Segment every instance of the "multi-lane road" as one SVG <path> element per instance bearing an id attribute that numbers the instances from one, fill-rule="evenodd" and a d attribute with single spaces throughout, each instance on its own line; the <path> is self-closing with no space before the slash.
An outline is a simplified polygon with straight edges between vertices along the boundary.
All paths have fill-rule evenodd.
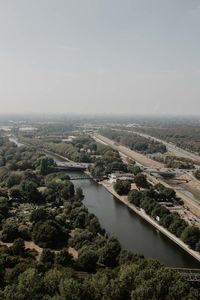
<path id="1" fill-rule="evenodd" d="M 200 156 L 185 150 L 180 148 L 173 144 L 162 140 L 158 138 L 154 137 L 150 135 L 138 132 L 139 131 L 123 130 L 127 132 L 136 134 L 146 138 L 149 139 L 159 142 L 165 145 L 168 151 L 177 156 L 187 158 L 192 160 L 197 161 L 200 163 Z M 114 130 L 119 130 L 117 129 L 111 128 Z"/>

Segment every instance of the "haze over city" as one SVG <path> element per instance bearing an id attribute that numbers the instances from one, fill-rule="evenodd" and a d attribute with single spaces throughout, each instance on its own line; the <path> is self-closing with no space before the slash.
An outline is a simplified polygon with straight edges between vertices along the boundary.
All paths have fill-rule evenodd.
<path id="1" fill-rule="evenodd" d="M 63 0 L 42 0 L 38 1 L 22 0 L 0 1 L 0 41 L 1 45 L 0 54 L 0 95 L 1 113 L 36 113 L 40 112 L 51 113 L 59 112 L 94 113 L 165 114 L 198 114 L 200 110 L 200 62 L 199 58 L 200 48 L 200 2 L 196 0 L 170 0 L 166 1 L 152 0 L 127 0 L 123 1 L 115 0 L 75 0 L 71 1 Z"/>

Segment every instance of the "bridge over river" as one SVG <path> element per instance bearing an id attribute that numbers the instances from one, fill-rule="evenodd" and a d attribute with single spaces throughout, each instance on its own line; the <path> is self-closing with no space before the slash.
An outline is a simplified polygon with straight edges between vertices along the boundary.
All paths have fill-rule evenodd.
<path id="1" fill-rule="evenodd" d="M 200 269 L 196 269 L 182 268 L 172 268 L 174 269 L 182 275 L 187 282 L 188 280 L 188 282 L 200 285 Z"/>
<path id="2" fill-rule="evenodd" d="M 54 168 L 59 171 L 66 171 L 64 170 L 71 171 L 83 171 L 87 170 L 90 165 L 93 165 L 89 163 L 79 163 L 73 162 L 69 161 L 71 162 L 60 162 L 58 163 L 57 161 L 56 165 L 58 165 Z"/>

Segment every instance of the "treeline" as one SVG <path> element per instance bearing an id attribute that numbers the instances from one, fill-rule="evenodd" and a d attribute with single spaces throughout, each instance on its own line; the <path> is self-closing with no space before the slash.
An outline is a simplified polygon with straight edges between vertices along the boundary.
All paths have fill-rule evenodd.
<path id="1" fill-rule="evenodd" d="M 161 119 L 160 122 L 154 126 L 147 124 L 146 123 L 144 127 L 137 128 L 138 131 L 144 133 L 148 134 L 155 137 L 159 138 L 168 142 L 172 142 L 173 143 L 179 147 L 188 151 L 200 154 L 200 128 L 198 123 L 194 124 L 187 121 L 182 123 L 184 123 L 185 124 L 176 123 L 172 121 L 168 123 L 163 123 L 162 123 Z"/>
<path id="2" fill-rule="evenodd" d="M 79 135 L 81 136 L 77 136 L 74 140 L 69 143 L 65 143 L 58 140 L 59 141 L 49 142 L 45 141 L 45 138 L 22 138 L 22 142 L 35 146 L 40 147 L 45 149 L 56 153 L 66 157 L 71 160 L 77 162 L 89 163 L 99 161 L 100 156 L 105 156 L 106 152 L 108 157 L 110 152 L 114 159 L 114 155 L 115 157 L 117 152 L 113 150 L 108 146 L 100 144 L 90 137 L 86 135 Z"/>
<path id="3" fill-rule="evenodd" d="M 195 162 L 192 160 L 188 159 L 184 157 L 180 157 L 169 155 L 164 156 L 158 155 L 157 156 L 156 154 L 152 156 L 153 159 L 160 162 L 164 163 L 166 167 L 170 168 L 187 169 L 194 169 L 195 166 L 194 165 Z"/>
<path id="4" fill-rule="evenodd" d="M 191 299 L 195 300 L 199 299 L 199 291 L 193 288 L 175 271 L 161 265 L 155 260 L 145 260 L 142 255 L 137 255 L 122 249 L 117 239 L 113 237 L 109 237 L 101 227 L 95 215 L 89 212 L 82 202 L 83 192 L 79 187 L 75 190 L 67 175 L 63 173 L 46 174 L 43 170 L 40 154 L 30 149 L 30 159 L 35 169 L 19 171 L 20 181 L 8 185 L 6 180 L 10 177 L 9 160 L 5 163 L 4 168 L 3 188 L 1 189 L 0 208 L 0 218 L 1 240 L 6 244 L 0 245 L 0 300 L 62 300 L 66 299 L 77 300 L 96 300 L 109 299 L 122 300 L 126 299 L 135 300 Z M 10 193 L 13 189 L 18 191 L 14 197 L 10 197 Z M 5 154 L 14 147 L 7 144 Z M 24 148 L 15 149 L 19 155 Z M 21 154 L 18 163 L 24 160 Z M 14 152 L 13 155 L 12 159 L 16 159 Z M 41 249 L 38 253 L 38 245 Z M 0 148 L 5 147 L 4 143 Z M 25 152 L 29 152 L 28 147 Z"/>
<path id="5" fill-rule="evenodd" d="M 119 131 L 108 129 L 103 129 L 105 130 L 101 130 L 101 134 L 111 139 L 115 140 L 115 141 L 124 145 L 128 147 L 133 150 L 137 151 L 144 154 L 163 153 L 165 153 L 167 150 L 165 145 L 156 141 L 140 136 L 136 134 L 124 131 Z"/>
<path id="6" fill-rule="evenodd" d="M 45 149 L 56 153 L 66 157 L 71 160 L 76 162 L 80 162 L 89 163 L 92 161 L 90 154 L 86 153 L 85 151 L 83 152 L 80 151 L 81 147 L 81 144 L 77 142 L 77 144 L 73 143 L 65 143 L 58 139 L 57 141 L 55 138 L 54 142 L 49 142 L 45 141 L 45 138 L 32 138 L 24 137 L 20 139 L 24 142 L 24 143 L 38 147 L 44 148 Z"/>
<path id="7" fill-rule="evenodd" d="M 185 244 L 189 245 L 192 249 L 200 252 L 200 231 L 198 227 L 193 226 L 189 226 L 177 213 L 173 213 L 168 209 L 158 202 L 166 202 L 170 201 L 176 197 L 174 189 L 166 188 L 162 184 L 158 184 L 148 190 L 144 190 L 140 191 L 135 189 L 130 191 L 128 195 L 128 199 L 130 203 L 132 203 L 138 207 L 142 208 L 145 212 L 153 218 L 158 221 L 158 223 L 164 227 L 172 233 L 181 239 Z"/>

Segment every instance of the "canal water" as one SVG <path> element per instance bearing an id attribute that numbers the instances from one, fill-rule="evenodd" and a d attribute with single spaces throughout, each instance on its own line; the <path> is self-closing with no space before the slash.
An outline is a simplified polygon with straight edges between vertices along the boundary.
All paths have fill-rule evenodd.
<path id="1" fill-rule="evenodd" d="M 177 245 L 161 233 L 122 203 L 105 189 L 103 186 L 98 184 L 92 180 L 89 179 L 85 180 L 81 180 L 73 181 L 75 187 L 82 187 L 85 197 L 83 202 L 90 212 L 95 214 L 98 218 L 102 226 L 108 233 L 110 235 L 117 237 L 120 242 L 123 249 L 128 249 L 135 253 L 143 254 L 147 258 L 153 258 L 158 260 L 163 264 L 167 266 L 174 267 L 200 268 L 200 263 L 190 255 Z M 69 176 L 76 176 L 82 174 L 78 172 L 68 172 Z"/>
<path id="2" fill-rule="evenodd" d="M 135 253 L 142 254 L 147 258 L 152 258 L 156 259 L 166 266 L 173 267 L 200 268 L 200 263 L 190 255 L 177 245 L 161 233 L 122 203 L 111 194 L 102 186 L 90 179 L 85 180 L 79 180 L 73 181 L 75 187 L 81 187 L 85 196 L 83 202 L 90 212 L 95 214 L 98 218 L 102 226 L 110 236 L 115 236 L 119 241 L 123 249 L 129 250 Z M 68 172 L 69 176 L 77 176 L 83 174 L 79 172 Z M 51 155 L 56 161 L 61 160 Z M 17 143 L 16 139 L 12 139 L 13 142 Z"/>

